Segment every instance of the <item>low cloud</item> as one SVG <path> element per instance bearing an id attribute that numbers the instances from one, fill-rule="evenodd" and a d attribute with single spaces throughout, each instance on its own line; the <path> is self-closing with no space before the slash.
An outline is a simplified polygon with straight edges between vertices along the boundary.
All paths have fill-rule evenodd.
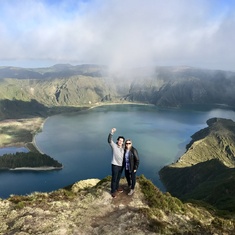
<path id="1" fill-rule="evenodd" d="M 1 35 L 0 48 L 0 62 L 7 61 L 10 66 L 13 61 L 23 61 L 30 66 L 30 61 L 37 63 L 44 61 L 46 63 L 69 63 L 74 64 L 89 63 L 104 64 L 116 69 L 128 67 L 155 65 L 184 65 L 216 69 L 234 70 L 235 52 L 234 45 L 235 33 L 235 15 L 234 6 L 228 5 L 230 1 L 224 1 L 188 0 L 162 1 L 151 0 L 144 2 L 139 0 L 121 1 L 115 0 L 65 1 L 36 1 L 30 0 L 26 2 L 2 0 L 0 14 L 0 31 Z"/>

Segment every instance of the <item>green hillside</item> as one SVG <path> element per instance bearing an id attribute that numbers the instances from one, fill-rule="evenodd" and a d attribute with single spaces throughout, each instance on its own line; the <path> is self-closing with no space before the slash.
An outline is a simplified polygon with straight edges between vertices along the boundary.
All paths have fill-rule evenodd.
<path id="1" fill-rule="evenodd" d="M 28 102 L 35 100 L 42 105 L 50 107 L 55 106 L 75 106 L 94 105 L 98 103 L 111 102 L 120 102 L 125 101 L 147 103 L 161 106 L 174 107 L 189 105 L 223 105 L 231 108 L 235 108 L 235 72 L 199 69 L 188 67 L 164 67 L 138 68 L 130 70 L 124 70 L 117 73 L 111 73 L 105 66 L 91 65 L 80 65 L 74 66 L 66 64 L 61 64 L 50 67 L 30 69 L 10 67 L 0 67 L 0 100 L 18 100 Z"/>
<path id="2" fill-rule="evenodd" d="M 173 195 L 185 201 L 192 200 L 200 200 L 212 205 L 221 210 L 226 210 L 231 212 L 235 212 L 235 189 L 234 185 L 235 181 L 235 123 L 231 120 L 214 118 L 207 121 L 209 126 L 206 128 L 201 130 L 193 135 L 191 143 L 187 147 L 187 151 L 177 162 L 165 167 L 161 169 L 160 174 L 161 179 L 169 192 Z"/>

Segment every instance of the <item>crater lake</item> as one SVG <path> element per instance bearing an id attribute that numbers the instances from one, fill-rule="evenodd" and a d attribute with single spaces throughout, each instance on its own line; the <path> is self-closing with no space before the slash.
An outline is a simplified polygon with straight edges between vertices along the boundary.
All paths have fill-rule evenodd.
<path id="1" fill-rule="evenodd" d="M 55 159 L 64 165 L 62 170 L 48 171 L 11 171 L 5 170 L 0 171 L 0 198 L 6 198 L 13 194 L 22 195 L 29 194 L 33 192 L 49 192 L 72 184 L 80 180 L 95 178 L 102 179 L 111 174 L 111 160 L 112 156 L 111 149 L 107 141 L 107 138 L 111 128 L 115 127 L 117 130 L 113 137 L 114 142 L 119 135 L 132 139 L 133 145 L 138 151 L 140 159 L 140 163 L 137 175 L 143 174 L 164 192 L 164 188 L 159 179 L 158 172 L 164 166 L 176 161 L 185 151 L 186 144 L 190 142 L 190 136 L 201 129 L 207 127 L 206 121 L 210 118 L 215 117 L 227 118 L 235 120 L 235 111 L 224 108 L 223 106 L 210 108 L 209 107 L 185 108 L 178 109 L 170 108 L 164 108 L 148 105 L 135 105 L 128 104 L 124 105 L 106 105 L 75 113 L 63 114 L 50 117 L 45 121 L 42 132 L 38 133 L 35 137 L 35 141 L 39 150 Z"/>

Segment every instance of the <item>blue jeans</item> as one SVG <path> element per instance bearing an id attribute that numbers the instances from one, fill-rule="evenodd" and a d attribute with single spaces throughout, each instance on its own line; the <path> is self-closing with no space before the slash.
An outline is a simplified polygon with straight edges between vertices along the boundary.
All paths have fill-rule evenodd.
<path id="1" fill-rule="evenodd" d="M 117 189 L 118 191 L 119 186 L 119 182 L 121 178 L 122 170 L 123 172 L 123 167 L 121 166 L 113 165 L 112 163 L 112 173 L 111 188 L 111 193 L 114 193 Z"/>
<path id="2" fill-rule="evenodd" d="M 129 187 L 130 185 L 131 189 L 134 189 L 135 188 L 136 180 L 136 172 L 132 171 L 134 172 L 129 172 L 129 170 L 125 170 L 125 176 Z"/>

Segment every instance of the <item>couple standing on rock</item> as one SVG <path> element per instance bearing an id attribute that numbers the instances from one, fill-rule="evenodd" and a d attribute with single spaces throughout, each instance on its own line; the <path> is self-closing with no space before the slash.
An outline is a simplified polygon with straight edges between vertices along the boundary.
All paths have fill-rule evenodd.
<path id="1" fill-rule="evenodd" d="M 132 195 L 134 192 L 134 190 L 136 182 L 136 172 L 138 168 L 139 164 L 139 159 L 137 150 L 132 146 L 132 142 L 129 138 L 125 142 L 125 139 L 123 136 L 119 136 L 116 143 L 113 142 L 113 135 L 116 130 L 116 128 L 112 128 L 111 131 L 108 136 L 108 142 L 110 145 L 112 149 L 112 153 L 113 153 L 111 165 L 112 169 L 111 192 L 112 197 L 114 198 L 117 196 L 117 192 L 123 192 L 123 188 L 119 188 L 119 183 L 122 173 L 124 167 L 125 169 L 125 175 L 130 191 L 127 195 Z"/>

